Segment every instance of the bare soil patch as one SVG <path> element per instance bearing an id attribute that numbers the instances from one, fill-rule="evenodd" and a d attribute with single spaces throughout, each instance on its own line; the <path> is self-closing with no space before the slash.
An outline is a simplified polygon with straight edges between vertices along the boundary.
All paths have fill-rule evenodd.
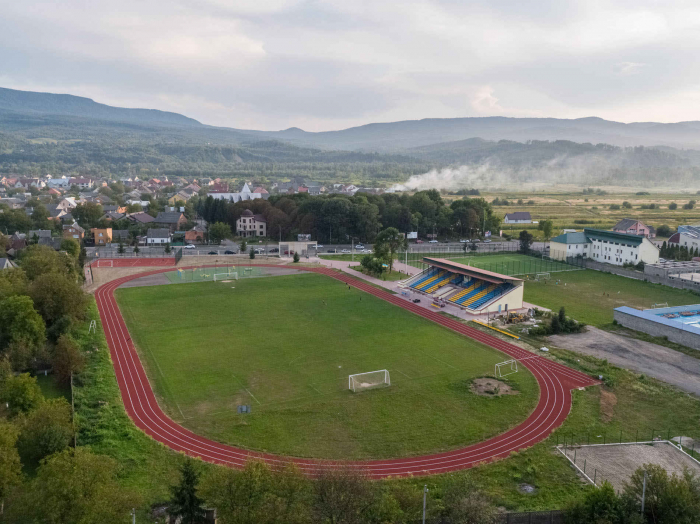
<path id="1" fill-rule="evenodd" d="M 492 397 L 499 397 L 505 395 L 517 395 L 519 392 L 506 383 L 493 378 L 475 378 L 470 385 L 470 390 L 475 394 L 479 396 Z"/>
<path id="2" fill-rule="evenodd" d="M 548 337 L 551 344 L 558 347 L 608 360 L 611 364 L 653 377 L 668 383 L 688 392 L 700 395 L 700 360 L 666 347 L 598 329 L 589 325 L 584 333 L 577 334 L 557 335 Z"/>
<path id="3" fill-rule="evenodd" d="M 606 423 L 613 419 L 615 407 L 617 403 L 617 399 L 616 395 L 612 392 L 605 389 L 600 389 L 600 406 L 601 420 Z"/>

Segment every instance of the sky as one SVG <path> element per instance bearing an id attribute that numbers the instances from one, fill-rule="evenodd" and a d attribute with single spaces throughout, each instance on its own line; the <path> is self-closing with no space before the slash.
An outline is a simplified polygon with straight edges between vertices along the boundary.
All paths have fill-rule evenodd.
<path id="1" fill-rule="evenodd" d="M 80 95 L 111 105 L 160 109 L 181 113 L 207 124 L 245 129 L 279 130 L 295 126 L 310 131 L 341 129 L 367 123 L 415 119 L 491 116 L 575 118 L 593 116 L 625 122 L 642 121 L 674 122 L 700 119 L 700 3 L 696 0 L 538 0 L 534 3 L 517 0 L 105 0 L 0 1 L 0 87 Z"/>

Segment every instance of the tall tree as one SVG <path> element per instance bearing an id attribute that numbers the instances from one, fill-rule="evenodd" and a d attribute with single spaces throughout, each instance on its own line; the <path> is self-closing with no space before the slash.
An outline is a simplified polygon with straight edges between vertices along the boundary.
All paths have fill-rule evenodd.
<path id="1" fill-rule="evenodd" d="M 538 226 L 538 230 L 542 231 L 546 243 L 551 237 L 553 230 L 553 220 L 542 220 Z"/>
<path id="2" fill-rule="evenodd" d="M 33 410 L 21 417 L 20 422 L 20 434 L 17 444 L 18 449 L 24 463 L 34 466 L 38 465 L 41 459 L 63 450 L 69 445 L 73 437 L 73 426 L 71 416 L 71 407 L 63 397 L 52 399 L 47 399 L 42 402 Z"/>
<path id="3" fill-rule="evenodd" d="M 76 342 L 70 335 L 64 334 L 59 337 L 54 350 L 52 361 L 53 371 L 58 381 L 64 384 L 69 384 L 73 374 L 79 373 L 84 368 L 85 360 Z"/>
<path id="4" fill-rule="evenodd" d="M 35 279 L 30 286 L 29 292 L 36 308 L 49 327 L 60 318 L 66 316 L 76 320 L 83 319 L 87 305 L 86 296 L 76 282 L 56 272 L 42 275 Z"/>
<path id="5" fill-rule="evenodd" d="M 230 238 L 232 234 L 231 229 L 229 225 L 223 222 L 217 222 L 210 225 L 208 229 L 209 240 L 219 245 L 224 239 Z"/>
<path id="6" fill-rule="evenodd" d="M 5 378 L 0 385 L 0 401 L 7 403 L 9 412 L 11 416 L 16 416 L 23 413 L 27 413 L 35 409 L 42 403 L 44 399 L 35 377 L 32 377 L 28 374 L 22 374 L 16 376 L 12 375 Z"/>
<path id="7" fill-rule="evenodd" d="M 181 478 L 179 484 L 171 488 L 171 498 L 169 506 L 169 512 L 172 517 L 181 517 L 181 524 L 199 524 L 205 522 L 205 512 L 203 508 L 203 500 L 199 498 L 197 491 L 199 476 L 195 468 L 193 459 L 187 458 L 180 468 Z"/>
<path id="8" fill-rule="evenodd" d="M 22 475 L 22 468 L 20 458 L 15 444 L 19 434 L 18 428 L 13 424 L 6 421 L 0 420 L 0 521 L 3 521 L 4 505 L 5 498 L 12 487 L 20 483 Z"/>
<path id="9" fill-rule="evenodd" d="M 0 354 L 16 343 L 26 346 L 31 351 L 38 351 L 44 344 L 46 337 L 45 326 L 41 317 L 35 309 L 31 298 L 25 295 L 9 296 L 0 302 Z"/>
<path id="10" fill-rule="evenodd" d="M 388 253 L 389 263 L 389 271 L 391 272 L 393 268 L 393 261 L 400 249 L 406 249 L 407 245 L 407 241 L 396 228 L 387 228 L 379 233 L 376 238 L 374 246 L 376 251 L 380 251 L 384 250 Z"/>
<path id="11" fill-rule="evenodd" d="M 533 242 L 533 235 L 526 230 L 522 230 L 519 235 L 519 248 L 522 253 L 527 254 L 530 252 L 530 248 Z"/>

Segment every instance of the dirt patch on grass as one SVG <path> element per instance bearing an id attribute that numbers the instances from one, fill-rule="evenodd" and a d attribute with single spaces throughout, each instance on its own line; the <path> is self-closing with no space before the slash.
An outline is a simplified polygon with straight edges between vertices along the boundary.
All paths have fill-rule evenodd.
<path id="1" fill-rule="evenodd" d="M 617 403 L 617 399 L 616 395 L 612 392 L 605 389 L 600 389 L 600 408 L 601 418 L 602 422 L 606 423 L 611 421 L 614 415 L 615 407 Z"/>
<path id="2" fill-rule="evenodd" d="M 499 397 L 505 395 L 517 395 L 519 392 L 506 383 L 493 378 L 478 378 L 471 381 L 470 389 L 473 393 L 479 396 L 492 397 Z"/>

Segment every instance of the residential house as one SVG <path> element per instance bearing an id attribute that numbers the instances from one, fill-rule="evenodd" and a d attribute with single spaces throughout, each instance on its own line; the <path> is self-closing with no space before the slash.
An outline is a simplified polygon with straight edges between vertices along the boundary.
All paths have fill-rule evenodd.
<path id="1" fill-rule="evenodd" d="M 13 198 L 0 198 L 0 204 L 6 205 L 11 209 L 20 209 L 25 208 L 26 202 L 21 199 L 12 197 Z"/>
<path id="2" fill-rule="evenodd" d="M 62 192 L 57 189 L 53 188 L 50 188 L 47 193 L 52 196 L 61 196 L 62 194 Z"/>
<path id="3" fill-rule="evenodd" d="M 133 222 L 140 224 L 146 224 L 154 222 L 155 218 L 148 214 L 144 212 L 139 212 L 135 213 L 127 214 L 126 217 Z"/>
<path id="4" fill-rule="evenodd" d="M 598 262 L 621 266 L 625 264 L 637 264 L 641 262 L 648 264 L 657 263 L 659 258 L 659 248 L 644 236 L 610 231 L 586 228 L 582 233 L 567 233 L 551 239 L 550 248 L 550 258 L 560 260 L 564 260 L 568 257 L 582 256 Z"/>
<path id="5" fill-rule="evenodd" d="M 187 202 L 192 196 L 192 194 L 184 190 L 181 190 L 172 196 L 168 199 L 168 203 L 173 207 L 177 201 Z"/>
<path id="6" fill-rule="evenodd" d="M 49 220 L 60 220 L 63 216 L 67 214 L 67 211 L 61 208 L 60 208 L 58 204 L 49 204 L 45 206 L 49 214 Z"/>
<path id="7" fill-rule="evenodd" d="M 530 212 L 515 212 L 513 213 L 505 214 L 504 223 L 509 224 L 528 224 L 532 223 L 532 220 Z"/>
<path id="8" fill-rule="evenodd" d="M 700 225 L 682 225 L 677 228 L 677 233 L 671 236 L 668 241 L 668 245 L 672 245 L 676 247 L 684 247 L 693 252 L 696 249 L 700 249 Z"/>
<path id="9" fill-rule="evenodd" d="M 27 235 L 27 239 L 31 242 L 37 241 L 39 243 L 47 243 L 48 240 L 49 244 L 52 237 L 52 230 L 44 230 L 38 229 L 40 230 L 30 230 Z"/>
<path id="10" fill-rule="evenodd" d="M 80 189 L 87 189 L 92 188 L 94 184 L 92 179 L 84 177 L 79 177 L 77 178 L 72 178 L 68 181 L 70 186 L 76 186 Z"/>
<path id="11" fill-rule="evenodd" d="M 46 186 L 46 184 L 43 180 L 36 178 L 21 178 L 17 180 L 14 186 L 16 188 L 20 188 L 29 189 L 30 187 L 34 187 L 40 189 Z"/>
<path id="12" fill-rule="evenodd" d="M 77 207 L 78 203 L 76 202 L 75 197 L 65 197 L 56 205 L 61 209 L 68 211 Z"/>
<path id="13" fill-rule="evenodd" d="M 237 235 L 245 238 L 250 237 L 263 237 L 267 235 L 266 226 L 267 228 L 267 222 L 263 215 L 255 214 L 249 210 L 245 210 L 236 222 L 236 231 Z"/>
<path id="14" fill-rule="evenodd" d="M 187 220 L 184 214 L 175 210 L 174 212 L 159 212 L 157 216 L 154 221 L 155 224 L 162 226 L 168 227 L 171 232 L 173 232 L 179 229 L 184 226 L 187 222 Z"/>
<path id="15" fill-rule="evenodd" d="M 640 235 L 649 238 L 653 238 L 656 236 L 656 232 L 654 228 L 646 225 L 641 221 L 629 218 L 621 220 L 611 229 L 616 232 Z"/>
<path id="16" fill-rule="evenodd" d="M 75 222 L 69 225 L 64 223 L 63 228 L 63 233 L 62 235 L 64 239 L 73 239 L 81 241 L 84 237 L 85 230 Z"/>
<path id="17" fill-rule="evenodd" d="M 206 232 L 206 228 L 201 225 L 197 225 L 185 233 L 185 241 L 188 243 L 200 243 L 204 241 L 205 236 Z"/>
<path id="18" fill-rule="evenodd" d="M 47 185 L 51 188 L 60 188 L 65 189 L 70 188 L 70 179 L 64 176 L 60 178 L 53 178 L 47 181 Z"/>
<path id="19" fill-rule="evenodd" d="M 233 203 L 257 199 L 261 198 L 267 200 L 269 197 L 269 193 L 256 193 L 251 191 L 247 183 L 246 182 L 240 192 L 234 193 L 214 193 L 209 195 L 216 199 L 222 199 Z"/>
<path id="20" fill-rule="evenodd" d="M 121 219 L 125 217 L 125 214 L 121 213 L 113 212 L 109 212 L 104 214 L 102 218 L 108 221 L 116 221 Z"/>
<path id="21" fill-rule="evenodd" d="M 111 243 L 112 239 L 112 228 L 92 228 L 91 230 L 94 240 L 95 246 L 103 246 Z"/>
<path id="22" fill-rule="evenodd" d="M 170 229 L 164 228 L 159 228 L 157 229 L 149 229 L 147 233 L 146 240 L 146 245 L 159 245 L 164 244 L 171 243 L 172 237 Z"/>
<path id="23" fill-rule="evenodd" d="M 9 258 L 3 257 L 1 258 L 0 259 L 0 270 L 15 268 L 16 266 Z"/>
<path id="24" fill-rule="evenodd" d="M 112 232 L 112 242 L 120 242 L 124 243 L 129 241 L 130 237 L 129 230 L 121 230 L 113 229 Z"/>

